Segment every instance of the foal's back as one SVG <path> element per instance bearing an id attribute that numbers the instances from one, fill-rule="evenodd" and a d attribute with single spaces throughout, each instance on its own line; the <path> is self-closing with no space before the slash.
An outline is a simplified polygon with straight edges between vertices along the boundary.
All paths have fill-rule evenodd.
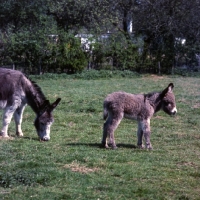
<path id="1" fill-rule="evenodd" d="M 120 92 L 115 92 L 108 95 L 105 100 L 104 103 L 104 105 L 108 111 L 108 112 L 113 113 L 123 113 L 125 118 L 128 118 L 137 119 L 139 114 L 143 112 L 144 110 L 148 109 L 146 105 L 145 104 L 144 95 L 142 94 L 134 94 L 118 91 Z"/>

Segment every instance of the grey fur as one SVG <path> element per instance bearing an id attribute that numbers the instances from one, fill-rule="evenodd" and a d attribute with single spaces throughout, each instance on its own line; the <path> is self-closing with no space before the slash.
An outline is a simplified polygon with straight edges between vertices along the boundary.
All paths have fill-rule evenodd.
<path id="1" fill-rule="evenodd" d="M 145 94 L 132 94 L 120 91 L 109 94 L 105 99 L 103 105 L 104 110 L 103 115 L 105 122 L 104 122 L 102 143 L 103 147 L 108 148 L 110 145 L 113 149 L 117 148 L 115 142 L 114 136 L 114 132 L 117 128 L 121 121 L 123 117 L 136 120 L 138 121 L 138 127 L 137 134 L 138 140 L 137 144 L 139 148 L 143 148 L 142 141 L 143 135 L 145 140 L 145 145 L 147 149 L 153 149 L 150 140 L 150 134 L 151 136 L 150 127 L 150 120 L 154 113 L 155 113 L 162 109 L 169 115 L 175 115 L 177 111 L 176 107 L 175 98 L 173 91 L 174 86 L 173 83 L 170 83 L 167 88 L 160 92 L 156 92 Z M 107 136 L 109 139 L 109 143 L 107 143 Z"/>
<path id="2" fill-rule="evenodd" d="M 19 71 L 1 68 L 0 69 L 0 109 L 4 109 L 3 118 L 3 127 L 0 133 L 1 137 L 8 137 L 7 130 L 13 115 L 15 120 L 16 128 L 16 134 L 19 136 L 23 136 L 23 133 L 21 129 L 22 117 L 25 106 L 28 104 L 36 114 L 36 118 L 34 124 L 37 131 L 38 135 L 41 140 L 46 141 L 50 139 L 50 127 L 54 120 L 53 117 L 52 112 L 56 106 L 57 106 L 61 99 L 59 97 L 54 103 L 50 104 L 46 98 L 38 85 L 34 82 L 30 80 Z"/>

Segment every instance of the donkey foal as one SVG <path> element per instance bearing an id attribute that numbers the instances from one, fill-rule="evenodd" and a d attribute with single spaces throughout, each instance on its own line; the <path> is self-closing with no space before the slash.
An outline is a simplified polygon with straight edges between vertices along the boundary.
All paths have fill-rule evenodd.
<path id="1" fill-rule="evenodd" d="M 114 132 L 117 128 L 121 121 L 123 117 L 136 120 L 138 121 L 138 127 L 137 134 L 138 140 L 137 144 L 139 148 L 143 148 L 142 141 L 143 135 L 145 140 L 145 145 L 147 149 L 153 149 L 150 140 L 150 120 L 154 113 L 162 109 L 165 112 L 170 115 L 175 115 L 177 112 L 175 98 L 173 91 L 174 86 L 173 83 L 170 83 L 167 88 L 160 92 L 154 92 L 146 94 L 132 94 L 119 91 L 120 92 L 115 92 L 110 94 L 105 98 L 103 106 L 104 108 L 104 112 L 103 116 L 106 121 L 104 124 L 103 131 L 102 146 L 109 149 L 109 146 L 114 149 L 117 148 L 114 138 Z M 107 143 L 107 137 L 109 137 L 109 143 Z"/>

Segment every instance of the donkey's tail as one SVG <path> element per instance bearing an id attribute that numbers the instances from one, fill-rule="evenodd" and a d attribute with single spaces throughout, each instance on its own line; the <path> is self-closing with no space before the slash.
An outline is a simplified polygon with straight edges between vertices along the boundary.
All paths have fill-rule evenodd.
<path id="1" fill-rule="evenodd" d="M 103 119 L 106 120 L 108 116 L 108 113 L 107 104 L 108 103 L 104 102 L 103 107 Z"/>

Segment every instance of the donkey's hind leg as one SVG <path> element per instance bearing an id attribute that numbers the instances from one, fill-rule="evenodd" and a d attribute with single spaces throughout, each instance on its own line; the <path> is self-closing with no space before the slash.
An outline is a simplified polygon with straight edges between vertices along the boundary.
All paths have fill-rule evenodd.
<path id="1" fill-rule="evenodd" d="M 19 136 L 23 136 L 23 133 L 21 127 L 22 120 L 23 114 L 23 110 L 24 112 L 25 106 L 23 105 L 19 107 L 18 107 L 15 112 L 14 115 L 15 122 L 16 128 L 16 135 Z"/>
<path id="2" fill-rule="evenodd" d="M 0 133 L 1 136 L 4 137 L 9 137 L 7 131 L 8 131 L 8 127 L 11 121 L 13 114 L 15 110 L 13 107 L 8 107 L 4 110 L 3 117 L 3 127 Z"/>

